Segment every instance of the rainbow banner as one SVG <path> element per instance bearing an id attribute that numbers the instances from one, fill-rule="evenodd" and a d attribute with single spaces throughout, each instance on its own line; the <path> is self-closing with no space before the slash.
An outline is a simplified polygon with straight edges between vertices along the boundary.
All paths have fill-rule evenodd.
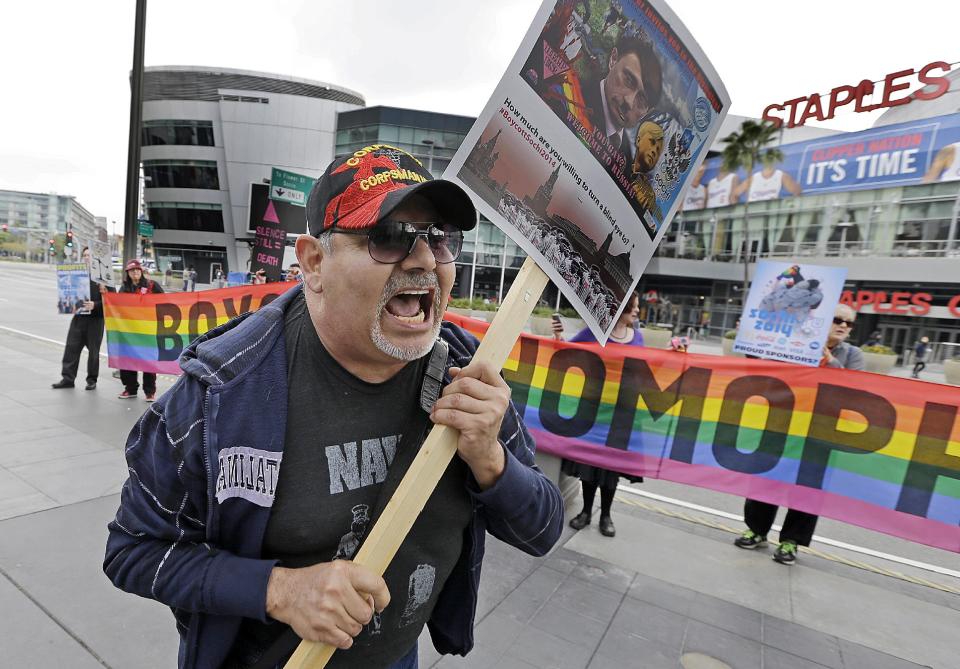
<path id="1" fill-rule="evenodd" d="M 947 550 L 960 552 L 960 388 L 868 373 L 720 356 L 688 354 L 619 345 L 572 344 L 526 335 L 517 343 L 504 369 L 515 402 L 540 451 L 621 472 L 669 480 L 761 500 L 825 516 Z M 481 337 L 488 324 L 448 314 L 447 318 Z"/>
<path id="2" fill-rule="evenodd" d="M 178 375 L 182 373 L 177 360 L 190 341 L 209 330 L 226 322 L 232 318 L 270 303 L 296 283 L 286 282 L 183 293 L 142 294 L 108 293 L 104 295 L 104 309 L 106 322 L 108 353 L 108 365 L 113 368 Z"/>
<path id="3" fill-rule="evenodd" d="M 515 403 L 542 452 L 630 474 L 668 480 L 761 500 L 821 515 L 951 551 L 960 553 L 960 388 L 862 372 L 720 356 L 690 354 L 621 345 L 572 344 L 525 334 L 516 344 L 503 370 Z M 193 338 L 234 316 L 267 304 L 293 284 L 268 284 L 189 293 L 145 295 L 111 294 L 104 296 L 110 367 L 178 374 L 177 357 Z M 449 313 L 446 318 L 481 338 L 489 324 Z"/>

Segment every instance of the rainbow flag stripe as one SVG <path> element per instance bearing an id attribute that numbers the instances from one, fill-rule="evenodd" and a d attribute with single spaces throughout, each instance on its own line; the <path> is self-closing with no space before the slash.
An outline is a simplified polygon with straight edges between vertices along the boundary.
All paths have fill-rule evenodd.
<path id="1" fill-rule="evenodd" d="M 223 324 L 237 316 L 267 304 L 291 287 L 294 283 L 273 283 L 194 292 L 153 294 L 106 294 L 104 302 L 109 366 L 113 368 L 179 375 L 178 359 L 180 354 L 191 341 L 208 330 Z"/>
<path id="2" fill-rule="evenodd" d="M 665 479 L 757 499 L 829 517 L 960 553 L 960 388 L 867 373 L 727 357 L 688 354 L 619 345 L 571 344 L 525 334 L 514 348 L 503 370 L 517 404 L 541 451 L 623 473 Z M 448 314 L 448 318 L 481 338 L 488 326 L 484 322 Z"/>
<path id="3" fill-rule="evenodd" d="M 619 345 L 571 344 L 525 334 L 515 345 L 503 370 L 516 404 L 541 451 L 615 471 L 685 483 L 799 509 L 960 553 L 960 388 L 867 373 L 736 358 L 688 354 Z M 191 293 L 145 295 L 111 294 L 104 297 L 110 367 L 179 375 L 178 356 L 192 339 L 233 317 L 269 303 L 292 284 L 270 284 Z M 448 313 L 446 318 L 482 338 L 488 323 Z"/>

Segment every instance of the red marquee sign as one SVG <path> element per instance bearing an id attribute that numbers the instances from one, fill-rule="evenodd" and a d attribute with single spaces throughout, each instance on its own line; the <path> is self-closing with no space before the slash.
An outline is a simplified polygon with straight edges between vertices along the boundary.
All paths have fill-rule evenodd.
<path id="1" fill-rule="evenodd" d="M 890 73 L 883 79 L 881 102 L 867 105 L 864 100 L 875 93 L 875 83 L 866 79 L 854 85 L 842 85 L 832 89 L 827 100 L 823 100 L 819 93 L 786 101 L 780 104 L 771 104 L 764 109 L 762 118 L 779 128 L 785 124 L 787 128 L 803 125 L 810 119 L 821 121 L 832 119 L 840 108 L 853 103 L 855 112 L 867 112 L 907 104 L 914 100 L 933 100 L 945 94 L 950 89 L 950 80 L 944 76 L 935 76 L 931 73 L 936 70 L 948 73 L 951 68 L 950 64 L 942 61 L 934 61 L 917 70 L 911 69 Z M 931 91 L 918 90 L 914 94 L 894 98 L 894 95 L 910 87 L 910 82 L 905 80 L 917 73 L 920 85 L 925 87 L 932 85 L 936 87 Z"/>
<path id="2" fill-rule="evenodd" d="M 863 290 L 854 292 L 849 290 L 843 292 L 840 299 L 841 303 L 848 305 L 857 311 L 869 306 L 873 313 L 884 314 L 923 316 L 929 313 L 932 305 L 933 297 L 930 293 L 919 292 L 896 291 L 889 293 L 882 291 L 873 291 Z M 949 300 L 946 308 L 951 316 L 960 318 L 960 294 L 956 294 Z"/>

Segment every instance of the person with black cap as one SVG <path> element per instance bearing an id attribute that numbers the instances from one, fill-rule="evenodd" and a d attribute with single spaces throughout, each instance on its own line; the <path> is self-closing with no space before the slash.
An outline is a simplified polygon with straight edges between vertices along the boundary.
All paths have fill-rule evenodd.
<path id="1" fill-rule="evenodd" d="M 132 430 L 125 449 L 131 474 L 109 533 L 104 570 L 117 586 L 172 606 L 181 636 L 180 667 L 281 667 L 302 637 L 338 647 L 328 667 L 417 667 L 417 639 L 426 623 L 439 653 L 466 654 L 470 649 L 486 531 L 532 555 L 546 554 L 560 535 L 564 515 L 559 490 L 533 463 L 534 444 L 510 399 L 510 390 L 492 364 L 471 361 L 478 341 L 443 318 L 465 230 L 475 227 L 478 215 L 466 193 L 453 183 L 434 179 L 414 157 L 394 147 L 377 143 L 334 161 L 312 188 L 306 207 L 309 232 L 295 241 L 302 281 L 265 306 L 202 335 L 179 358 L 184 374 Z M 458 429 L 457 453 L 383 577 L 351 561 L 422 444 L 431 423 Z"/>
<path id="2" fill-rule="evenodd" d="M 143 268 L 139 260 L 133 259 L 126 263 L 124 270 L 124 278 L 118 292 L 123 293 L 145 294 L 152 293 L 164 293 L 163 289 L 154 281 L 144 275 Z M 120 369 L 120 378 L 125 389 L 118 395 L 118 399 L 136 399 L 140 385 L 138 381 L 138 374 L 136 370 L 128 370 Z M 142 375 L 146 402 L 154 402 L 156 397 L 156 374 L 144 371 Z"/>

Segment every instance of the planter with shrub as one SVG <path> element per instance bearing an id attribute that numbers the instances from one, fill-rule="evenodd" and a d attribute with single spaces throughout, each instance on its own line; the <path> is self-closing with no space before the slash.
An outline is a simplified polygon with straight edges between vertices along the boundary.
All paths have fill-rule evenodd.
<path id="1" fill-rule="evenodd" d="M 954 385 L 960 385 L 960 356 L 956 356 L 951 359 L 946 359 L 944 362 L 944 371 L 946 383 Z"/>
<path id="2" fill-rule="evenodd" d="M 654 325 L 648 325 L 640 329 L 646 347 L 661 349 L 669 348 L 670 343 L 673 333 L 671 329 L 661 327 Z"/>
<path id="3" fill-rule="evenodd" d="M 735 357 L 745 357 L 744 354 L 733 351 L 733 347 L 737 334 L 737 330 L 730 330 L 724 333 L 721 343 L 722 343 L 722 347 L 723 355 Z"/>
<path id="4" fill-rule="evenodd" d="M 881 345 L 873 345 L 860 348 L 863 354 L 865 365 L 865 370 L 871 372 L 885 374 L 889 373 L 896 363 L 897 355 L 893 349 L 887 346 Z"/>

